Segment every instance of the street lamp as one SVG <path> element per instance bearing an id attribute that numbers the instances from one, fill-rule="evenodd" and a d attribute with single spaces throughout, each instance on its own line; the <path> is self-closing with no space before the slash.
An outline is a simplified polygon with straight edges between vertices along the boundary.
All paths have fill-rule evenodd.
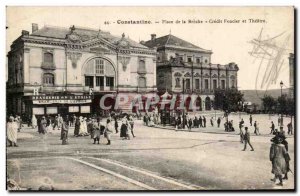
<path id="1" fill-rule="evenodd" d="M 280 123 L 282 127 L 283 125 L 283 116 L 282 105 L 281 108 L 281 122 Z M 284 85 L 282 81 L 280 82 L 281 92 L 281 98 L 283 98 L 282 90 L 283 86 Z"/>

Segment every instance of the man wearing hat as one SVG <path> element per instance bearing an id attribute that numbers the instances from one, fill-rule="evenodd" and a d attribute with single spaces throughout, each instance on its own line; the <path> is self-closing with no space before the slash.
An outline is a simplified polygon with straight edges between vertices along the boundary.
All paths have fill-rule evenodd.
<path id="1" fill-rule="evenodd" d="M 270 180 L 276 183 L 276 179 L 279 179 L 279 183 L 277 185 L 283 186 L 283 180 L 282 176 L 283 174 L 287 174 L 288 170 L 288 166 L 286 163 L 287 151 L 285 147 L 282 143 L 283 139 L 280 137 L 277 136 L 271 139 L 272 143 L 270 150 L 270 160 L 272 163 L 272 173 L 274 174 L 274 178 Z"/>

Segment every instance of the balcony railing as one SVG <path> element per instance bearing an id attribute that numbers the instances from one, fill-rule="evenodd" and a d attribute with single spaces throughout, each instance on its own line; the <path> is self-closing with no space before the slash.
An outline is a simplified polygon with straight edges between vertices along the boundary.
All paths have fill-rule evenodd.
<path id="1" fill-rule="evenodd" d="M 46 62 L 42 62 L 41 68 L 44 69 L 55 70 L 56 68 L 55 64 L 54 63 Z"/>

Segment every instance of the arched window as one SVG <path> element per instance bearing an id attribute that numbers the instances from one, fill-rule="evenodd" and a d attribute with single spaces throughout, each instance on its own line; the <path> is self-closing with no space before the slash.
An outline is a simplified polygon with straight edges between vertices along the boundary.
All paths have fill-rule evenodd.
<path id="1" fill-rule="evenodd" d="M 180 82 L 180 78 L 178 76 L 175 80 L 175 86 L 176 88 L 180 88 L 181 86 Z"/>
<path id="2" fill-rule="evenodd" d="M 139 88 L 146 88 L 146 78 L 144 77 L 139 77 L 139 81 L 138 84 Z"/>
<path id="3" fill-rule="evenodd" d="M 53 86 L 54 84 L 54 75 L 50 73 L 47 73 L 43 74 L 43 83 L 44 85 Z"/>
<path id="4" fill-rule="evenodd" d="M 44 55 L 44 62 L 47 63 L 53 63 L 53 54 L 49 52 L 45 52 Z"/>
<path id="5" fill-rule="evenodd" d="M 139 60 L 138 73 L 146 73 L 146 69 L 145 60 Z"/>

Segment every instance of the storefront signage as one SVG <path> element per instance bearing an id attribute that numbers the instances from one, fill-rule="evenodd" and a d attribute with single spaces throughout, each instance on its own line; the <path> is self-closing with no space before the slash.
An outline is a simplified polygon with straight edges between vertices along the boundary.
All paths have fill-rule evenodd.
<path id="1" fill-rule="evenodd" d="M 91 103 L 92 101 L 92 96 L 90 95 L 38 95 L 36 96 L 32 96 L 33 104 L 52 104 L 56 103 L 63 104 L 80 104 Z"/>

